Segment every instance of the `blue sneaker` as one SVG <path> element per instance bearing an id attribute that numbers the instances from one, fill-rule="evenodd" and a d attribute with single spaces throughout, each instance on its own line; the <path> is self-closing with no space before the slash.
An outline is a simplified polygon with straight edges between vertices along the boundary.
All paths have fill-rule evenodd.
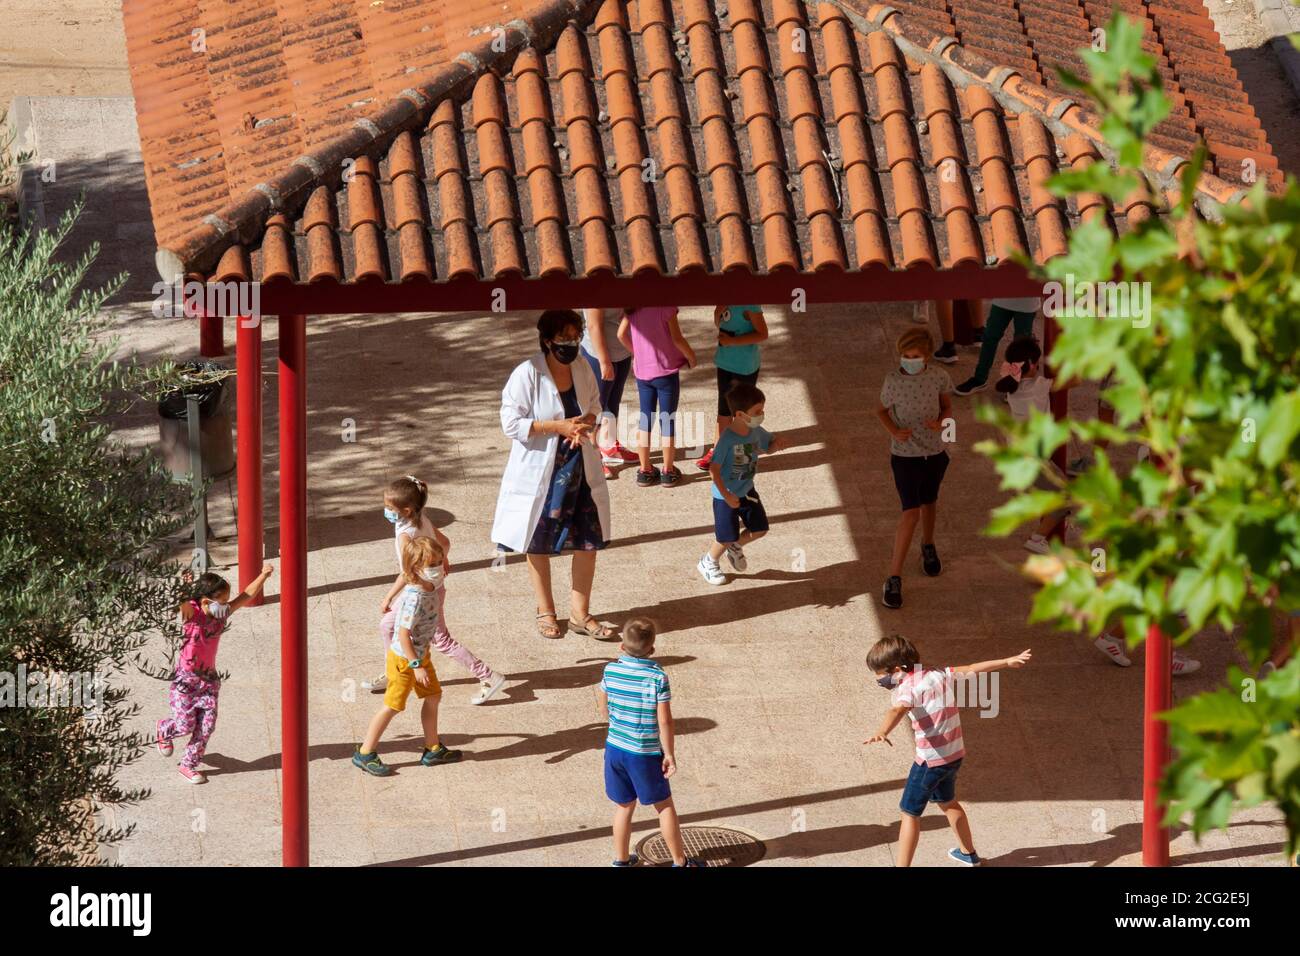
<path id="1" fill-rule="evenodd" d="M 701 860 L 691 857 L 687 857 L 685 863 L 680 865 L 675 863 L 672 864 L 672 868 L 687 867 L 704 867 L 705 865 Z"/>
<path id="2" fill-rule="evenodd" d="M 948 852 L 949 857 L 962 864 L 968 866 L 979 866 L 983 865 L 983 861 L 977 854 L 973 852 L 969 854 L 965 853 L 958 848 L 953 848 Z"/>
<path id="3" fill-rule="evenodd" d="M 383 777 L 393 774 L 393 769 L 383 764 L 377 753 L 362 754 L 358 746 L 352 758 L 352 763 L 370 775 Z"/>
<path id="4" fill-rule="evenodd" d="M 628 867 L 637 866 L 639 863 L 639 858 L 637 854 L 631 852 L 627 860 L 612 860 L 612 867 Z"/>

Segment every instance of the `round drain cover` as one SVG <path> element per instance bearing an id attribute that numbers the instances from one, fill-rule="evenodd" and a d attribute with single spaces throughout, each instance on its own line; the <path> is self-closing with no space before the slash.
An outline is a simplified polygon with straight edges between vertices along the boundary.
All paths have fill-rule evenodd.
<path id="1" fill-rule="evenodd" d="M 766 849 L 761 839 L 751 833 L 733 828 L 706 826 L 686 826 L 681 828 L 686 854 L 699 860 L 706 866 L 721 867 L 740 867 L 755 863 L 764 856 Z M 637 844 L 636 852 L 644 864 L 670 866 L 672 859 L 661 832 L 655 831 Z"/>

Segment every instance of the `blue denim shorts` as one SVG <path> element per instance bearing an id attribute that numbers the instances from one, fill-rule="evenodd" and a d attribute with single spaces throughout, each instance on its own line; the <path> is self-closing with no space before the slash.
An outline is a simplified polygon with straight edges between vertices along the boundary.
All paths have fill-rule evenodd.
<path id="1" fill-rule="evenodd" d="M 908 777 L 899 806 L 902 812 L 911 816 L 918 817 L 922 815 L 928 802 L 947 803 L 954 800 L 957 774 L 962 762 L 962 758 L 941 766 L 931 767 L 923 763 L 914 763 Z"/>

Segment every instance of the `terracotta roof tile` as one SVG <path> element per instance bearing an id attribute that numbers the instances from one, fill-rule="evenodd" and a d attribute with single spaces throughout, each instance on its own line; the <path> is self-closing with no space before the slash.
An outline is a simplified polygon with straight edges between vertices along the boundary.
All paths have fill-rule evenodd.
<path id="1" fill-rule="evenodd" d="M 1044 184 L 1060 168 L 1080 168 L 1103 155 L 1096 116 L 1065 99 L 1053 73 L 1110 13 L 1098 0 L 903 0 L 898 9 L 849 0 L 813 3 L 800 0 L 460 0 L 439 18 L 426 0 L 403 0 L 417 37 L 407 36 L 375 7 L 335 7 L 322 0 L 280 0 L 270 8 L 293 26 L 273 44 L 231 23 L 215 68 L 197 72 L 180 57 L 187 3 L 160 3 L 167 41 L 143 48 L 144 20 L 129 10 L 134 70 L 150 49 L 169 59 L 171 82 L 186 85 L 214 114 L 186 139 L 190 148 L 205 151 L 201 176 L 166 161 L 183 117 L 158 96 L 142 98 L 141 132 L 159 235 L 168 237 L 159 263 L 204 272 L 245 269 L 263 278 L 434 281 L 575 275 L 884 268 L 997 263 L 1022 249 L 1041 261 L 1063 252 L 1072 223 L 1112 213 L 1098 196 L 1059 201 Z M 1152 138 L 1148 162 L 1167 177 L 1202 134 L 1210 140 L 1214 171 L 1230 175 L 1249 158 L 1267 175 L 1277 166 L 1212 31 L 1186 0 L 1121 1 L 1153 22 L 1149 47 L 1158 56 L 1176 111 Z M 1114 224 L 1126 229 L 1157 209 L 1151 195 L 1138 192 L 1114 211 Z M 1234 184 L 1209 176 L 1201 186 L 1204 200 L 1233 201 Z M 310 110 L 292 82 L 309 72 Z M 255 116 L 250 128 L 227 115 L 236 107 Z M 222 145 L 241 154 L 230 169 Z M 286 105 L 290 121 L 265 114 Z"/>

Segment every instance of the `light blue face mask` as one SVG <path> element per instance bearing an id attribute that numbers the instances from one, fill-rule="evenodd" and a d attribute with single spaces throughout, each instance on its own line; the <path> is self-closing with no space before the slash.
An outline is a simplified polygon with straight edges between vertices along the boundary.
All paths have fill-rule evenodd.
<path id="1" fill-rule="evenodd" d="M 383 510 L 384 516 L 389 523 L 394 524 L 398 522 L 400 517 L 396 511 L 390 508 L 386 507 Z"/>
<path id="2" fill-rule="evenodd" d="M 910 375 L 914 375 L 918 374 L 926 368 L 926 360 L 923 358 L 916 358 L 902 357 L 900 360 L 900 365 L 903 371 Z"/>

